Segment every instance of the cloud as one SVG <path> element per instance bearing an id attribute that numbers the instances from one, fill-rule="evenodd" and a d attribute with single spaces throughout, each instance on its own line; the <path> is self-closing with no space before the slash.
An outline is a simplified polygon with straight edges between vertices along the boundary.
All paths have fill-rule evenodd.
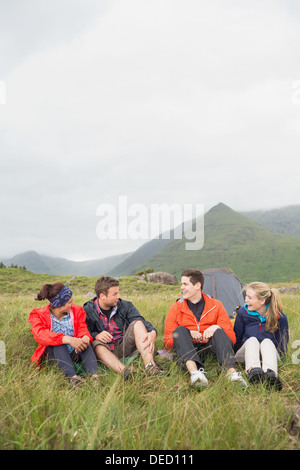
<path id="1" fill-rule="evenodd" d="M 2 235 L 8 249 L 14 252 L 35 249 L 40 242 L 48 254 L 95 257 L 100 253 L 121 252 L 125 247 L 118 242 L 99 245 L 96 235 L 96 208 L 102 201 L 117 204 L 119 195 L 128 195 L 130 203 L 203 203 L 208 208 L 221 201 L 238 210 L 274 207 L 299 202 L 299 190 L 294 169 L 298 162 L 300 105 L 293 104 L 293 83 L 300 78 L 299 61 L 299 16 L 293 15 L 296 4 L 270 1 L 226 1 L 138 0 L 95 2 L 48 2 L 31 0 L 27 2 L 12 1 L 4 10 L 5 34 L 8 39 L 13 32 L 14 41 L 6 41 L 6 104 L 0 107 L 1 143 L 1 201 Z"/>

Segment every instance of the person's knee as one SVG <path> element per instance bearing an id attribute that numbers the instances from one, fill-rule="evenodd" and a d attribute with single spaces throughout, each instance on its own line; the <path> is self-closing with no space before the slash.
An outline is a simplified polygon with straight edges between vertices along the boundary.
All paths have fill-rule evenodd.
<path id="1" fill-rule="evenodd" d="M 272 346 L 274 344 L 270 338 L 266 338 L 260 343 L 263 345 Z"/>
<path id="2" fill-rule="evenodd" d="M 46 350 L 48 355 L 54 357 L 58 357 L 62 354 L 69 354 L 69 352 L 67 344 L 60 344 L 62 345 L 51 346 L 47 346 Z"/>
<path id="3" fill-rule="evenodd" d="M 110 353 L 113 354 L 107 346 L 103 344 L 97 344 L 93 349 L 95 354 L 98 360 L 104 358 L 102 357 Z"/>
<path id="4" fill-rule="evenodd" d="M 136 320 L 132 322 L 131 322 L 128 327 L 129 328 L 133 328 L 134 330 L 135 331 L 139 329 L 146 329 L 144 323 L 143 324 L 142 320 Z"/>
<path id="5" fill-rule="evenodd" d="M 174 339 L 176 339 L 183 335 L 186 335 L 188 332 L 190 335 L 190 331 L 185 326 L 179 325 L 172 333 L 173 340 Z"/>
<path id="6" fill-rule="evenodd" d="M 257 338 L 253 336 L 253 337 L 248 338 L 245 343 L 246 344 L 248 345 L 246 346 L 259 346 L 259 342 Z"/>
<path id="7" fill-rule="evenodd" d="M 223 341 L 232 343 L 231 339 L 229 337 L 226 333 L 222 328 L 217 328 L 214 333 L 213 336 L 216 340 L 218 340 L 222 339 Z"/>

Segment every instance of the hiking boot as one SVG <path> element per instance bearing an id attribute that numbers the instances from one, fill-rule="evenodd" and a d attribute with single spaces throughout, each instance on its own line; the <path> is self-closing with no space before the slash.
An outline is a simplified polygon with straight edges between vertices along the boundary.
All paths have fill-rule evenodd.
<path id="1" fill-rule="evenodd" d="M 232 382 L 234 382 L 240 385 L 244 388 L 248 387 L 248 385 L 247 383 L 242 376 L 243 375 L 239 372 L 235 371 L 227 375 L 228 379 Z"/>
<path id="2" fill-rule="evenodd" d="M 248 375 L 248 379 L 251 384 L 257 383 L 259 382 L 263 382 L 264 377 L 264 373 L 262 369 L 260 367 L 256 367 L 251 369 Z"/>
<path id="3" fill-rule="evenodd" d="M 144 370 L 146 374 L 151 376 L 158 375 L 166 375 L 166 372 L 156 363 L 152 361 L 145 366 Z"/>
<path id="4" fill-rule="evenodd" d="M 207 386 L 208 385 L 208 381 L 206 377 L 205 378 L 205 373 L 203 368 L 200 368 L 199 370 L 191 372 L 191 384 L 193 387 L 202 388 Z"/>
<path id="5" fill-rule="evenodd" d="M 278 376 L 277 377 L 275 373 L 273 370 L 269 369 L 267 369 L 267 371 L 265 374 L 265 380 L 266 384 L 269 388 L 273 388 L 276 390 L 280 391 L 282 388 L 282 383 Z"/>
<path id="6" fill-rule="evenodd" d="M 132 368 L 128 367 L 125 367 L 125 368 L 122 374 L 124 380 L 129 380 L 134 378 L 134 374 L 135 372 Z"/>
<path id="7" fill-rule="evenodd" d="M 74 389 L 78 389 L 84 382 L 83 378 L 82 378 L 79 376 L 74 376 L 70 378 L 69 381 L 71 385 Z"/>
<path id="8" fill-rule="evenodd" d="M 101 380 L 98 374 L 94 374 L 89 377 L 90 381 L 90 382 L 93 386 L 97 386 L 101 384 Z"/>

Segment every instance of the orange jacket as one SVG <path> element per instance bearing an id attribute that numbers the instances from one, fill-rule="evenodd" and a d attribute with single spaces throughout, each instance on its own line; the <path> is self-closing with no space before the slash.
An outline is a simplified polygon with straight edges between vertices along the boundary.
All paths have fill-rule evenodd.
<path id="1" fill-rule="evenodd" d="M 202 293 L 205 302 L 205 306 L 199 322 L 188 306 L 186 300 L 182 299 L 178 299 L 170 308 L 165 321 L 164 343 L 165 349 L 171 349 L 173 346 L 173 341 L 172 332 L 179 326 L 184 326 L 190 330 L 195 331 L 199 331 L 202 333 L 209 327 L 216 324 L 222 328 L 233 343 L 235 343 L 236 339 L 230 319 L 223 305 L 220 301 L 210 297 L 207 295 Z"/>
<path id="2" fill-rule="evenodd" d="M 38 344 L 39 344 L 32 357 L 31 362 L 38 364 L 45 351 L 47 346 L 54 346 L 61 345 L 64 334 L 51 331 L 52 328 L 50 312 L 50 302 L 46 307 L 33 309 L 30 314 L 28 320 L 31 325 L 31 331 Z M 81 338 L 85 335 L 89 337 L 92 343 L 92 338 L 88 330 L 85 322 L 86 314 L 82 307 L 77 305 L 72 305 L 70 314 L 74 329 L 74 337 Z"/>

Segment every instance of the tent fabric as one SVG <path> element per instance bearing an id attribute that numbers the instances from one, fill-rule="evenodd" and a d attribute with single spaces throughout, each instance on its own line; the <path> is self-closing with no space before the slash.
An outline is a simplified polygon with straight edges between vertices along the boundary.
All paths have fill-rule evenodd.
<path id="1" fill-rule="evenodd" d="M 204 285 L 202 291 L 207 294 L 222 302 L 230 318 L 233 318 L 235 307 L 244 305 L 244 300 L 243 285 L 234 273 L 230 269 L 222 268 L 217 268 L 215 269 L 210 269 L 201 271 L 204 276 Z"/>

